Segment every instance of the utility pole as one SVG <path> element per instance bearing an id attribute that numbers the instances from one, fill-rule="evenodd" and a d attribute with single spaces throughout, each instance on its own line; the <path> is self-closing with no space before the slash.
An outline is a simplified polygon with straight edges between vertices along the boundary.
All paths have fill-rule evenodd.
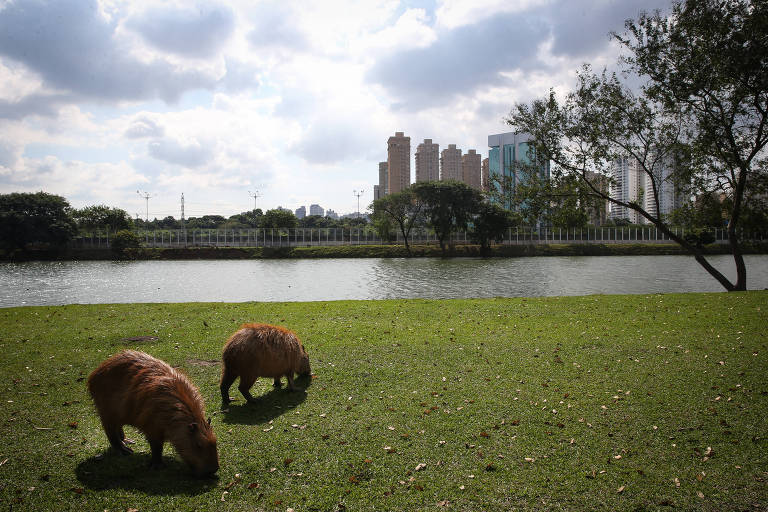
<path id="1" fill-rule="evenodd" d="M 254 198 L 254 213 L 257 208 L 256 207 L 256 199 L 261 196 L 258 190 L 257 190 L 254 192 L 248 191 L 249 196 Z"/>
<path id="2" fill-rule="evenodd" d="M 146 201 L 146 215 L 145 220 L 148 224 L 148 202 L 151 197 L 152 197 L 149 193 L 145 192 L 143 192 L 143 193 L 138 190 L 137 189 L 137 194 L 141 197 L 143 197 Z"/>
<path id="3" fill-rule="evenodd" d="M 353 190 L 353 196 L 354 194 L 357 198 L 357 217 L 359 220 L 360 216 L 359 207 L 359 202 L 360 196 L 364 194 L 364 190 L 356 191 L 358 190 Z"/>
<path id="4" fill-rule="evenodd" d="M 184 238 L 184 245 L 186 248 L 186 240 L 185 221 L 184 200 L 184 195 L 182 192 L 181 197 L 181 220 L 180 218 L 181 226 L 181 231 L 182 235 Z"/>

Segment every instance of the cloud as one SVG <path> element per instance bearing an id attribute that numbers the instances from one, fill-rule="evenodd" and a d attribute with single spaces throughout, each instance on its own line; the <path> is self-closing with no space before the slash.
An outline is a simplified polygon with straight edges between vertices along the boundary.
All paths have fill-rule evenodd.
<path id="1" fill-rule="evenodd" d="M 503 79 L 500 73 L 507 70 L 526 69 L 534 66 L 538 45 L 546 40 L 549 34 L 548 28 L 540 18 L 531 16 L 525 17 L 513 14 L 503 14 L 487 19 L 482 23 L 463 26 L 440 33 L 438 39 L 430 46 L 397 52 L 381 59 L 369 70 L 368 81 L 383 85 L 396 99 L 400 106 L 412 109 L 422 109 L 442 103 L 456 94 L 472 94 L 477 88 L 500 83 Z"/>
<path id="2" fill-rule="evenodd" d="M 210 57 L 218 53 L 233 33 L 235 25 L 235 15 L 229 7 L 217 5 L 202 5 L 194 7 L 181 8 L 167 6 L 150 9 L 128 20 L 125 25 L 141 34 L 145 40 L 157 49 L 187 57 L 199 58 Z"/>
<path id="3" fill-rule="evenodd" d="M 248 33 L 248 40 L 253 47 L 260 48 L 287 48 L 296 51 L 305 51 L 309 46 L 306 36 L 297 27 L 297 16 L 293 14 L 291 10 L 279 2 L 267 2 L 260 5 L 259 9 L 254 13 L 254 28 Z"/>
<path id="4" fill-rule="evenodd" d="M 213 153 L 211 149 L 202 145 L 196 140 L 189 144 L 185 145 L 173 139 L 165 138 L 167 139 L 154 140 L 148 144 L 148 151 L 150 155 L 155 158 L 169 163 L 192 168 L 202 166 L 211 160 Z"/>
<path id="5" fill-rule="evenodd" d="M 216 79 L 203 72 L 175 67 L 163 60 L 141 61 L 134 57 L 120 45 L 115 35 L 116 22 L 103 17 L 95 0 L 51 1 L 29 0 L 9 3 L 0 12 L 0 54 L 24 65 L 41 77 L 44 86 L 58 92 L 50 97 L 40 96 L 43 100 L 64 99 L 68 93 L 70 102 L 77 99 L 104 101 L 138 100 L 159 98 L 167 102 L 175 102 L 184 91 L 200 88 L 213 88 Z M 24 106 L 34 112 L 34 105 L 22 100 L 12 105 L 7 103 L 3 107 L 7 114 L 20 115 Z"/>
<path id="6" fill-rule="evenodd" d="M 143 138 L 158 138 L 163 136 L 164 132 L 164 128 L 149 117 L 141 116 L 133 120 L 130 126 L 125 132 L 124 136 L 130 139 Z"/>

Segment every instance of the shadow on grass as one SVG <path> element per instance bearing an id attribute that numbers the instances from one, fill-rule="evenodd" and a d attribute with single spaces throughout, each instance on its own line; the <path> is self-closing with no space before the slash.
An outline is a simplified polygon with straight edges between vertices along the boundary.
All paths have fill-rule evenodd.
<path id="1" fill-rule="evenodd" d="M 267 393 L 257 397 L 258 403 L 244 402 L 241 397 L 235 402 L 230 403 L 228 412 L 221 413 L 223 423 L 234 424 L 256 425 L 267 423 L 277 417 L 295 408 L 306 400 L 308 390 L 312 383 L 311 376 L 297 377 L 294 381 L 297 391 L 289 391 L 284 388 L 273 388 Z M 237 389 L 233 390 L 239 395 Z"/>
<path id="2" fill-rule="evenodd" d="M 172 456 L 163 456 L 164 467 L 157 469 L 149 468 L 151 453 L 126 456 L 118 454 L 110 449 L 105 454 L 91 457 L 80 463 L 75 470 L 76 477 L 86 487 L 93 490 L 121 489 L 137 491 L 152 495 L 198 495 L 218 486 L 218 476 L 196 477 L 185 463 Z"/>

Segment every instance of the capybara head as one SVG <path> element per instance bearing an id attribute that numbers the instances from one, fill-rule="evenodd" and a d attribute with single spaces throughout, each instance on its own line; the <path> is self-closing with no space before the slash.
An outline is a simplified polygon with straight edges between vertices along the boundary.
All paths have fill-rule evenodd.
<path id="1" fill-rule="evenodd" d="M 311 374 L 311 370 L 309 358 L 308 354 L 303 349 L 303 353 L 300 359 L 299 370 L 297 373 L 301 376 L 308 376 Z"/>
<path id="2" fill-rule="evenodd" d="M 203 476 L 215 473 L 219 467 L 219 463 L 216 437 L 211 427 L 210 420 L 201 424 L 195 422 L 181 425 L 173 432 L 170 440 L 179 455 L 190 467 L 197 476 Z"/>

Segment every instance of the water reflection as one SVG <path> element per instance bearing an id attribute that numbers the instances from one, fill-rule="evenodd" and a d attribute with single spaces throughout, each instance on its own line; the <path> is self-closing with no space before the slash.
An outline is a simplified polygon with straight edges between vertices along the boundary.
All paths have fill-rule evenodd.
<path id="1" fill-rule="evenodd" d="M 690 256 L 625 256 L 620 257 L 549 257 L 494 259 L 348 259 L 95 262 L 40 262 L 0 264 L 0 306 L 37 305 L 79 303 L 242 301 L 302 301 L 350 299 L 502 297 L 709 291 L 723 290 Z M 750 290 L 768 288 L 768 256 L 746 256 Z M 713 263 L 730 277 L 735 275 L 732 259 L 726 256 L 712 257 Z"/>

